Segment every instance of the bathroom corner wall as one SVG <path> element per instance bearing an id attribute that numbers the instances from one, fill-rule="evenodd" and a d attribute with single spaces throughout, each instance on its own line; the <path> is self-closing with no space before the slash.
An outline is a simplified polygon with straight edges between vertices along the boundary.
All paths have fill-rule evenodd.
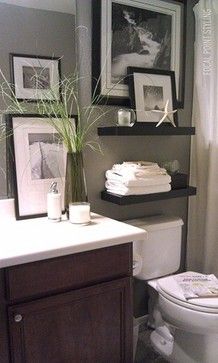
<path id="1" fill-rule="evenodd" d="M 92 138 L 100 143 L 103 151 L 103 155 L 87 150 L 85 153 L 85 165 L 87 177 L 89 199 L 91 203 L 92 210 L 106 216 L 121 220 L 163 213 L 174 215 L 181 217 L 185 223 L 183 230 L 182 253 L 181 270 L 184 268 L 185 262 L 186 238 L 187 234 L 187 210 L 188 202 L 187 198 L 182 198 L 138 204 L 127 206 L 120 206 L 105 202 L 100 199 L 100 191 L 104 189 L 104 176 L 105 170 L 110 169 L 113 164 L 129 160 L 144 160 L 160 162 L 162 161 L 178 159 L 180 163 L 182 172 L 189 173 L 190 147 L 190 137 L 186 136 L 172 136 L 160 137 L 156 136 L 138 137 L 97 137 L 96 128 L 92 133 Z M 83 106 L 90 103 L 91 99 L 91 36 L 92 23 L 91 0 L 84 0 L 82 1 L 77 1 L 77 25 L 83 25 L 87 28 L 80 29 L 79 50 L 79 56 L 80 72 L 83 77 L 80 90 L 80 101 Z M 192 97 L 193 77 L 193 66 L 194 18 L 192 8 L 196 0 L 189 0 L 187 3 L 186 55 L 185 60 L 186 65 L 185 82 L 185 105 L 184 110 L 179 110 L 179 126 L 191 126 Z M 135 316 L 144 315 L 147 311 L 147 302 L 144 283 L 136 280 L 135 287 L 135 308 Z M 118 107 L 109 106 L 104 108 L 108 113 L 101 121 L 101 125 L 115 125 Z"/>

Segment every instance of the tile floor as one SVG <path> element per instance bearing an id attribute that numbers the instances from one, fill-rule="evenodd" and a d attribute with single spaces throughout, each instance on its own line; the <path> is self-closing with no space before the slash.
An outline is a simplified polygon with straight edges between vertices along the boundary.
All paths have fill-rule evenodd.
<path id="1" fill-rule="evenodd" d="M 151 332 L 151 330 L 146 328 L 147 327 L 142 326 L 140 329 L 137 346 L 136 352 L 135 363 L 168 363 L 156 353 L 151 346 L 149 337 Z"/>

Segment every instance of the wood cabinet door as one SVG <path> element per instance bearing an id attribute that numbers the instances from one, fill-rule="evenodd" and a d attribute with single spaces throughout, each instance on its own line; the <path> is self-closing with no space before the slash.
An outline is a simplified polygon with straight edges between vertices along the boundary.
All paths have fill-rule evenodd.
<path id="1" fill-rule="evenodd" d="M 131 278 L 124 278 L 101 284 L 75 291 L 37 300 L 23 304 L 19 304 L 9 307 L 9 322 L 11 349 L 11 360 L 15 363 L 122 363 L 132 363 L 132 301 Z"/>

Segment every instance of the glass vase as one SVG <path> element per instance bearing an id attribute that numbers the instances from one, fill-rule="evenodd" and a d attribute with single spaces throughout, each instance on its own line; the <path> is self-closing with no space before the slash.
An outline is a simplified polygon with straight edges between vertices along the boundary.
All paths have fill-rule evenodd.
<path id="1" fill-rule="evenodd" d="M 82 152 L 77 152 L 73 153 L 68 153 L 67 156 L 66 168 L 65 183 L 65 209 L 68 219 L 69 217 L 69 204 L 76 202 L 87 202 L 88 198 L 87 197 L 87 191 L 85 175 L 84 169 L 83 158 Z"/>

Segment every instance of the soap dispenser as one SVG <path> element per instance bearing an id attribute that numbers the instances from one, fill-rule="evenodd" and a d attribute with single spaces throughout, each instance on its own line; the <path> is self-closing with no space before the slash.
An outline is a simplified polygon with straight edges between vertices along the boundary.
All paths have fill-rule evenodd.
<path id="1" fill-rule="evenodd" d="M 61 220 L 62 213 L 61 200 L 61 195 L 58 191 L 57 186 L 57 182 L 52 182 L 50 189 L 47 195 L 47 211 L 48 219 L 51 221 L 56 222 L 60 222 Z"/>

